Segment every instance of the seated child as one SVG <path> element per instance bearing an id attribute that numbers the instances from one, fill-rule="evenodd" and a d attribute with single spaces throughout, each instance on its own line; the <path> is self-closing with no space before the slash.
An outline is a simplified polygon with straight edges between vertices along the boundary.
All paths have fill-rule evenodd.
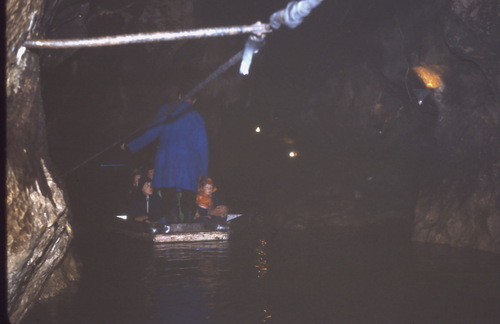
<path id="1" fill-rule="evenodd" d="M 212 179 L 205 177 L 201 177 L 199 183 L 198 190 L 198 194 L 196 198 L 197 210 L 194 218 L 196 222 L 215 222 L 222 221 L 224 217 L 227 217 L 228 211 L 228 207 L 219 200 L 214 193 L 218 190 L 214 185 Z"/>
<path id="2" fill-rule="evenodd" d="M 128 195 L 131 197 L 141 193 L 141 190 L 137 187 L 139 186 L 139 182 L 142 176 L 143 176 L 141 171 L 137 169 L 134 169 L 132 173 L 132 181 L 129 188 L 128 189 Z"/>
<path id="3" fill-rule="evenodd" d="M 156 194 L 154 194 L 154 190 L 151 186 L 151 179 L 143 176 L 140 180 L 138 186 L 141 190 L 140 194 L 131 197 L 128 219 L 138 221 L 151 223 L 166 224 L 165 216 L 163 210 L 163 200 Z"/>

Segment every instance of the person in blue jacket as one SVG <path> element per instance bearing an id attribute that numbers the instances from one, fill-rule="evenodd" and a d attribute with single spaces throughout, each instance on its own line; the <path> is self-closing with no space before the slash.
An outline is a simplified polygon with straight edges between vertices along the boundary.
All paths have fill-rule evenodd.
<path id="1" fill-rule="evenodd" d="M 157 118 L 143 134 L 129 142 L 122 144 L 121 148 L 135 153 L 158 138 L 158 144 L 155 162 L 155 171 L 151 186 L 161 190 L 161 194 L 165 202 L 168 223 L 179 223 L 179 208 L 183 214 L 184 222 L 192 222 L 196 209 L 195 201 L 199 176 L 207 176 L 208 164 L 208 141 L 203 119 L 199 113 L 192 106 L 196 100 L 189 100 L 181 103 L 174 112 L 168 113 L 169 105 L 165 104 L 158 111 Z"/>

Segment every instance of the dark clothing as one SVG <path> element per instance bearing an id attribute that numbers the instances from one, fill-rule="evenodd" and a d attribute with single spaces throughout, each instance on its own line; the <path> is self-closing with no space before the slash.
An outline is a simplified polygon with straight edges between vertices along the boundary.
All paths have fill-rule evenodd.
<path id="1" fill-rule="evenodd" d="M 164 203 L 160 197 L 156 193 L 148 196 L 141 193 L 131 196 L 130 206 L 128 215 L 128 219 L 133 220 L 137 217 L 147 215 L 149 220 L 153 222 L 166 223 L 164 209 Z"/>
<path id="2" fill-rule="evenodd" d="M 220 221 L 220 217 L 213 216 L 208 218 L 210 210 L 209 208 L 205 208 L 199 205 L 198 204 L 197 209 L 198 213 L 200 217 L 196 220 L 196 222 L 205 223 L 209 223 L 216 222 Z M 217 193 L 215 191 L 211 196 L 211 204 L 212 208 L 214 208 L 221 205 L 224 205 L 223 201 L 219 198 Z"/>
<path id="3" fill-rule="evenodd" d="M 196 219 L 196 223 L 217 223 L 221 221 L 217 219 L 220 217 L 212 217 L 204 216 L 200 216 L 200 217 Z"/>
<path id="4" fill-rule="evenodd" d="M 176 188 L 197 192 L 198 178 L 207 174 L 208 164 L 208 141 L 203 120 L 199 113 L 194 110 L 189 103 L 184 102 L 177 110 L 167 116 L 165 113 L 169 106 L 163 104 L 158 113 L 159 117 L 145 133 L 127 144 L 130 151 L 134 153 L 152 142 L 156 139 L 159 139 L 155 162 L 155 172 L 152 183 L 153 188 Z"/>
<path id="5" fill-rule="evenodd" d="M 185 223 L 190 223 L 193 219 L 196 211 L 195 200 L 196 194 L 189 190 L 184 190 L 178 191 L 174 188 L 162 188 L 161 191 L 164 202 L 167 209 L 166 212 L 167 218 L 169 223 L 173 224 L 182 222 L 181 220 Z M 181 217 L 180 212 L 182 212 L 182 220 Z"/>

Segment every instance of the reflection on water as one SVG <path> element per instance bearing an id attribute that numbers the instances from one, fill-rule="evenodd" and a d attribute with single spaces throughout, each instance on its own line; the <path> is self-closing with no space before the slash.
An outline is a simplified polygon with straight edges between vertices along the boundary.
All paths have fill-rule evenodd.
<path id="1" fill-rule="evenodd" d="M 148 297 L 151 302 L 157 305 L 157 315 L 152 317 L 160 322 L 183 323 L 204 323 L 209 321 L 211 311 L 215 306 L 214 298 L 218 289 L 224 281 L 224 276 L 227 272 L 228 266 L 228 242 L 216 242 L 214 243 L 186 243 L 159 245 L 153 247 L 152 262 L 148 275 L 141 280 L 145 281 L 151 281 L 152 286 L 148 293 Z"/>
<path id="2" fill-rule="evenodd" d="M 417 244 L 412 245 L 391 241 L 385 233 L 375 231 L 376 235 L 348 231 L 341 233 L 290 233 L 241 235 L 226 242 L 202 243 L 181 243 L 152 246 L 118 238 L 111 239 L 106 236 L 85 237 L 76 243 L 76 249 L 81 257 L 83 268 L 82 279 L 76 291 L 59 297 L 48 303 L 36 306 L 23 323 L 319 323 L 500 323 L 500 256 L 433 245 Z"/>
<path id="3" fill-rule="evenodd" d="M 267 254 L 265 248 L 266 244 L 267 246 L 267 241 L 263 239 L 259 239 L 259 244 L 256 249 L 257 257 L 257 259 L 255 267 L 257 270 L 258 275 L 257 273 L 258 278 L 262 278 L 268 271 L 268 265 Z"/>

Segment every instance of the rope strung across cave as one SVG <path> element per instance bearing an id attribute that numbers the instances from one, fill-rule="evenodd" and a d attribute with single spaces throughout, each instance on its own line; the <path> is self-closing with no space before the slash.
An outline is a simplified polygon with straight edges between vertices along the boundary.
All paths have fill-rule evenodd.
<path id="1" fill-rule="evenodd" d="M 311 11 L 324 0 L 303 0 L 301 1 L 291 1 L 285 9 L 276 12 L 271 15 L 269 24 L 263 24 L 259 22 L 249 26 L 241 26 L 210 28 L 194 30 L 189 30 L 174 32 L 166 32 L 144 33 L 135 34 L 92 38 L 85 39 L 39 40 L 38 39 L 26 40 L 22 45 L 27 48 L 67 48 L 98 47 L 165 41 L 172 41 L 186 39 L 227 36 L 242 34 L 262 35 L 270 32 L 274 29 L 279 29 L 283 24 L 290 28 L 296 28 Z"/>
<path id="2" fill-rule="evenodd" d="M 292 1 L 288 4 L 286 8 L 277 12 L 272 14 L 270 18 L 270 23 L 271 27 L 275 29 L 279 29 L 281 25 L 285 24 L 288 28 L 296 28 L 311 11 L 320 4 L 324 0 L 306 0 L 302 1 Z"/>
<path id="3" fill-rule="evenodd" d="M 100 47 L 133 44 L 138 44 L 165 41 L 175 41 L 187 39 L 192 39 L 212 37 L 230 36 L 242 34 L 264 34 L 272 31 L 270 25 L 258 22 L 249 26 L 242 26 L 222 27 L 180 31 L 172 32 L 165 32 L 143 33 L 127 35 L 111 36 L 98 37 L 85 39 L 66 39 L 56 40 L 52 39 L 42 40 L 28 40 L 24 42 L 23 46 L 30 48 L 52 48 L 56 49 L 65 48 Z"/>
<path id="4" fill-rule="evenodd" d="M 296 28 L 311 11 L 324 0 L 304 0 L 300 1 L 291 1 L 285 9 L 276 12 L 271 15 L 269 24 L 263 24 L 259 22 L 251 26 L 245 26 L 250 28 L 229 27 L 225 30 L 220 29 L 204 30 L 198 33 L 191 31 L 187 31 L 175 33 L 148 34 L 128 35 L 102 39 L 42 41 L 44 40 L 38 40 L 26 41 L 23 46 L 30 47 L 58 48 L 79 47 L 89 47 L 106 46 L 164 40 L 174 40 L 197 37 L 206 37 L 228 35 L 234 35 L 238 33 L 253 33 L 249 37 L 245 45 L 245 49 L 237 53 L 226 62 L 220 66 L 211 74 L 193 88 L 182 98 L 165 112 L 167 115 L 173 112 L 179 107 L 182 102 L 192 98 L 210 82 L 218 77 L 234 65 L 241 60 L 240 73 L 247 76 L 252 58 L 264 44 L 264 39 L 265 33 L 271 32 L 271 27 L 278 30 L 283 24 L 290 28 Z M 151 127 L 151 121 L 125 136 L 107 146 L 92 156 L 62 174 L 63 177 L 79 168 L 98 157 L 112 148 L 124 142 L 139 132 Z M 157 120 L 158 116 L 153 119 Z"/>

